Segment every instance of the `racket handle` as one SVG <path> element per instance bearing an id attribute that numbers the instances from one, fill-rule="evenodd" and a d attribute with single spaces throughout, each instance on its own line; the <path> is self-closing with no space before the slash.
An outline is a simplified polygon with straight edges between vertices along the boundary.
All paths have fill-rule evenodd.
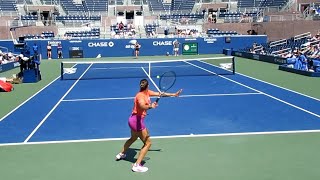
<path id="1" fill-rule="evenodd" d="M 158 97 L 155 102 L 156 102 L 157 104 L 160 99 L 160 97 Z"/>

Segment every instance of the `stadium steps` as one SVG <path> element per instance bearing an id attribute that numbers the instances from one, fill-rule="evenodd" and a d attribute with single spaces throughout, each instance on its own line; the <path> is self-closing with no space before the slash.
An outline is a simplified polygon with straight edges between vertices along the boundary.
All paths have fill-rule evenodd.
<path id="1" fill-rule="evenodd" d="M 42 4 L 41 0 L 32 0 L 32 4 L 35 5 L 42 5 Z"/>
<path id="2" fill-rule="evenodd" d="M 26 10 L 25 12 L 24 5 L 22 4 L 17 4 L 17 10 L 20 14 L 21 15 L 26 15 Z"/>
<path id="3" fill-rule="evenodd" d="M 195 3 L 195 5 L 194 5 L 192 10 L 191 13 L 195 13 L 200 12 L 200 11 L 202 4 L 200 3 Z"/>
<path id="4" fill-rule="evenodd" d="M 149 6 L 147 5 L 143 5 L 143 12 L 144 14 L 142 15 L 147 16 L 151 16 L 151 12 Z"/>
<path id="5" fill-rule="evenodd" d="M 115 16 L 115 6 L 113 5 L 109 5 L 108 8 L 108 12 L 107 12 L 109 17 Z"/>
<path id="6" fill-rule="evenodd" d="M 139 37 L 140 35 L 140 38 L 147 38 L 146 30 L 145 26 L 139 26 L 140 31 L 138 31 L 137 36 Z"/>

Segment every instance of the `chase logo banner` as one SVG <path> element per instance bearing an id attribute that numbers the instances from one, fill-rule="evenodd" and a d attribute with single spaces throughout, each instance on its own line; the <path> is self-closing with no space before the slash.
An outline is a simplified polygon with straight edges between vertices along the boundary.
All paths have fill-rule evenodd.
<path id="1" fill-rule="evenodd" d="M 153 41 L 152 45 L 153 43 L 153 46 L 172 46 L 173 45 L 173 41 Z"/>
<path id="2" fill-rule="evenodd" d="M 109 42 L 90 42 L 88 43 L 88 47 L 113 47 L 114 45 L 115 44 L 111 41 Z"/>

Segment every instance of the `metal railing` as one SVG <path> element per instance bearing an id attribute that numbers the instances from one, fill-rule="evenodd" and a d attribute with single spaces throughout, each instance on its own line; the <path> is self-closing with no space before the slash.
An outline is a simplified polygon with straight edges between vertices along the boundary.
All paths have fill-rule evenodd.
<path id="1" fill-rule="evenodd" d="M 271 42 L 270 42 L 269 46 L 272 47 L 279 46 L 280 45 L 287 44 L 287 40 L 285 39 L 280 40 Z"/>
<path id="2" fill-rule="evenodd" d="M 274 51 L 270 54 L 277 55 L 282 55 L 292 51 L 292 49 L 290 48 L 284 48 L 286 49 L 282 49 L 277 51 Z"/>
<path id="3" fill-rule="evenodd" d="M 8 53 L 9 51 L 10 50 L 6 47 L 0 46 L 0 50 L 5 53 Z"/>
<path id="4" fill-rule="evenodd" d="M 294 38 L 294 42 L 295 41 L 305 38 L 310 38 L 311 37 L 311 33 L 309 32 L 301 34 L 300 34 L 293 37 Z"/>
<path id="5" fill-rule="evenodd" d="M 271 22 L 286 21 L 294 21 L 299 20 L 304 18 L 299 14 L 289 14 L 287 15 L 268 15 L 270 23 Z"/>

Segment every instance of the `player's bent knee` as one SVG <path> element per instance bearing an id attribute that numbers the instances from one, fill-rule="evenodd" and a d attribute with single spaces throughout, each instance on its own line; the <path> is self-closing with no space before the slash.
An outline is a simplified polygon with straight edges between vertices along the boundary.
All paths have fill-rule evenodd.
<path id="1" fill-rule="evenodd" d="M 137 140 L 138 137 L 132 137 L 128 140 L 132 142 Z"/>
<path id="2" fill-rule="evenodd" d="M 147 139 L 146 143 L 145 141 L 145 147 L 146 145 L 149 149 L 150 148 L 152 144 L 151 140 Z"/>

